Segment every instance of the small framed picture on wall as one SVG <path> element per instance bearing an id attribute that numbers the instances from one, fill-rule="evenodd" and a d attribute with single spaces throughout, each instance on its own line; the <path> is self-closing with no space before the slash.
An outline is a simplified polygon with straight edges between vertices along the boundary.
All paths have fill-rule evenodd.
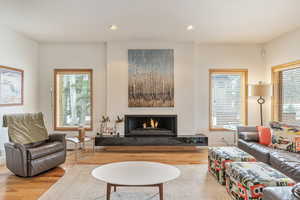
<path id="1" fill-rule="evenodd" d="M 23 92 L 24 88 L 24 71 L 20 69 L 13 68 L 5 66 L 0 66 L 0 106 L 12 106 L 23 105 L 24 99 L 23 101 L 24 96 Z"/>

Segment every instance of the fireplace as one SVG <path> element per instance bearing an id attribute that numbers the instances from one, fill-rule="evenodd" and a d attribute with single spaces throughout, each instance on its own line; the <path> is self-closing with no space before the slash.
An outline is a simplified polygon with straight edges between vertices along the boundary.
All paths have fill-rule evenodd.
<path id="1" fill-rule="evenodd" d="M 125 115 L 125 136 L 128 137 L 176 137 L 177 135 L 177 115 Z"/>

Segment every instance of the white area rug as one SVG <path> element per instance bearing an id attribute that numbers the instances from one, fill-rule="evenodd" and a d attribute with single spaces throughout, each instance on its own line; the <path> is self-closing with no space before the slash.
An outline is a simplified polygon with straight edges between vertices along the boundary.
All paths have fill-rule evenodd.
<path id="1" fill-rule="evenodd" d="M 177 179 L 164 184 L 164 200 L 226 200 L 230 199 L 226 191 L 225 187 L 220 185 L 211 174 L 208 173 L 207 169 L 207 165 L 179 165 L 178 167 L 181 172 L 181 176 Z M 90 173 L 97 166 L 93 165 L 76 165 L 71 169 L 56 183 L 45 193 L 41 196 L 40 200 L 106 200 L 106 183 L 100 181 L 93 178 Z M 129 187 L 122 187 L 117 188 L 117 192 L 112 192 L 111 200 L 159 200 L 158 192 L 158 188 L 146 187 L 139 187 L 135 188 Z"/>

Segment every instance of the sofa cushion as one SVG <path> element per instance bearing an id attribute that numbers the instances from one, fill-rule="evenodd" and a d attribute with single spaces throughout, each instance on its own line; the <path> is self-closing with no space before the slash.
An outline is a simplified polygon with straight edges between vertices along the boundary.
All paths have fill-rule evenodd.
<path id="1" fill-rule="evenodd" d="M 257 143 L 255 142 L 247 142 L 241 139 L 239 139 L 238 143 L 238 147 L 255 157 L 257 160 L 262 162 L 269 163 L 269 152 L 271 152 L 275 150 L 273 149 Z"/>
<path id="2" fill-rule="evenodd" d="M 295 181 L 300 182 L 300 154 L 281 151 L 274 151 L 270 153 L 270 162 L 271 166 L 277 169 L 288 176 L 295 180 Z"/>
<path id="3" fill-rule="evenodd" d="M 239 138 L 244 140 L 247 141 L 251 141 L 258 142 L 258 132 L 239 132 Z"/>
<path id="4" fill-rule="evenodd" d="M 274 150 L 273 149 L 257 143 L 252 143 L 251 145 L 250 154 L 252 154 L 257 160 L 265 163 L 269 163 L 269 153 Z"/>
<path id="5" fill-rule="evenodd" d="M 50 154 L 55 153 L 59 151 L 63 151 L 64 150 L 64 146 L 62 142 L 54 142 L 50 143 L 46 143 L 40 146 L 33 148 L 26 149 L 28 150 L 29 158 L 30 159 L 32 160 L 46 156 Z"/>

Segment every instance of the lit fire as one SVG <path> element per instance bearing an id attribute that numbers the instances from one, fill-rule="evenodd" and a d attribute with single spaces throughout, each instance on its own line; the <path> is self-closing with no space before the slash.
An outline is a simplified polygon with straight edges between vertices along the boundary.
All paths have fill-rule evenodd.
<path id="1" fill-rule="evenodd" d="M 152 128 L 157 128 L 159 123 L 157 122 L 159 121 L 155 120 L 151 119 L 150 122 L 150 123 L 145 122 L 144 124 L 143 122 L 143 128 Z M 150 124 L 150 126 L 148 127 L 147 124 Z"/>

